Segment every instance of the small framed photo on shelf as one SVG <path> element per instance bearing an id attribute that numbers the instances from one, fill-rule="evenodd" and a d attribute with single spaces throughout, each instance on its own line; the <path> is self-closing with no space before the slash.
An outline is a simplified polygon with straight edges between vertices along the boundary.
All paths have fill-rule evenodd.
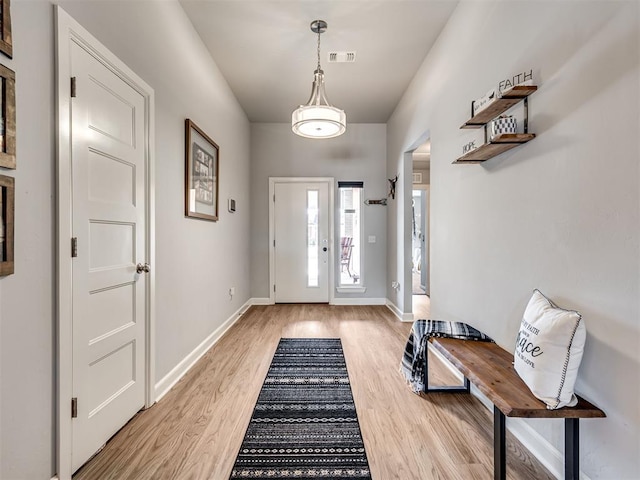
<path id="1" fill-rule="evenodd" d="M 14 273 L 14 199 L 15 193 L 14 182 L 14 178 L 2 175 L 0 175 L 0 276 L 6 276 Z"/>
<path id="2" fill-rule="evenodd" d="M 0 51 L 10 58 L 12 58 L 12 38 L 11 25 L 10 4 L 10 0 L 0 0 Z"/>
<path id="3" fill-rule="evenodd" d="M 16 169 L 16 114 L 15 91 L 15 74 L 12 70 L 0 65 L 0 88 L 3 93 L 0 97 L 0 167 L 11 169 Z"/>
<path id="4" fill-rule="evenodd" d="M 186 119 L 185 126 L 185 216 L 214 221 L 218 221 L 219 146 L 190 119 Z"/>

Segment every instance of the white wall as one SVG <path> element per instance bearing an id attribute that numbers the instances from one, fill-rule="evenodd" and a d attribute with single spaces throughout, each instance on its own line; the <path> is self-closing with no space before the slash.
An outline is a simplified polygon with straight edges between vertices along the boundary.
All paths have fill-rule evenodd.
<path id="1" fill-rule="evenodd" d="M 592 479 L 640 479 L 640 415 L 638 389 L 640 365 L 640 271 L 639 84 L 639 2 L 461 2 L 388 123 L 388 172 L 400 169 L 404 154 L 427 129 L 431 136 L 431 191 L 432 233 L 431 306 L 434 318 L 466 321 L 486 332 L 505 348 L 512 350 L 524 307 L 534 288 L 539 288 L 561 306 L 581 311 L 589 333 L 576 389 L 606 411 L 608 418 L 581 422 L 581 468 Z M 539 89 L 530 100 L 530 130 L 539 136 L 531 142 L 480 165 L 451 165 L 462 152 L 462 145 L 479 134 L 458 129 L 468 116 L 469 104 L 502 79 L 533 67 Z M 562 422 L 537 420 L 528 422 L 562 452 Z M 398 272 L 403 253 L 390 241 L 389 272 Z M 398 209 L 389 216 L 389 238 L 397 236 L 403 212 Z"/>
<path id="2" fill-rule="evenodd" d="M 64 2 L 60 5 L 155 89 L 156 109 L 156 252 L 157 306 L 156 329 L 156 380 L 159 380 L 249 299 L 249 122 L 177 1 L 106 2 Z M 0 57 L 0 62 L 16 70 L 17 88 L 16 249 L 16 275 L 0 279 L 0 476 L 3 480 L 48 479 L 55 473 L 55 286 L 54 282 L 55 172 L 54 19 L 50 1 L 16 0 L 12 1 L 14 61 Z M 220 145 L 220 220 L 216 223 L 184 218 L 183 200 L 184 164 L 184 119 L 190 117 Z M 226 212 L 226 201 L 232 195 L 240 207 L 234 216 Z M 236 297 L 229 299 L 228 287 L 236 286 Z"/>
<path id="3" fill-rule="evenodd" d="M 321 141 L 299 137 L 293 134 L 289 124 L 251 124 L 251 286 L 252 298 L 269 298 L 269 269 L 268 178 L 281 176 L 300 177 L 333 177 L 337 180 L 363 180 L 365 198 L 380 199 L 387 195 L 387 182 L 385 178 L 386 146 L 386 126 L 379 124 L 349 124 L 346 133 L 339 137 Z M 386 206 L 363 206 L 364 240 L 370 235 L 376 235 L 376 244 L 363 243 L 363 281 L 367 291 L 363 294 L 335 294 L 336 298 L 347 297 L 370 298 L 385 298 L 386 264 Z M 336 232 L 339 232 L 339 218 L 336 211 Z M 337 238 L 333 248 L 339 248 Z"/>
<path id="4" fill-rule="evenodd" d="M 17 169 L 13 171 L 0 170 L 0 174 L 15 176 L 15 275 L 0 278 L 0 478 L 9 480 L 20 479 L 49 479 L 54 470 L 54 367 L 55 324 L 53 318 L 55 289 L 54 285 L 55 149 L 53 26 L 53 8 L 49 5 L 12 1 L 13 44 L 13 61 L 0 54 L 0 63 L 16 71 Z"/>

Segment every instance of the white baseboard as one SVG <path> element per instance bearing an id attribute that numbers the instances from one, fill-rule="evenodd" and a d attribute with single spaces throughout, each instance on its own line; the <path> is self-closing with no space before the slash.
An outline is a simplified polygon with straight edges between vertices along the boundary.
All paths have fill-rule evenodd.
<path id="1" fill-rule="evenodd" d="M 522 418 L 508 418 L 507 423 L 507 428 L 547 469 L 553 475 L 558 479 L 564 478 L 564 454 L 558 450 L 542 436 Z M 580 480 L 589 480 L 591 479 L 580 470 Z M 561 419 L 556 419 L 556 421 L 561 421 Z"/>
<path id="2" fill-rule="evenodd" d="M 271 300 L 270 298 L 251 298 L 248 303 L 251 305 L 270 305 L 274 304 Z"/>
<path id="3" fill-rule="evenodd" d="M 386 305 L 386 298 L 357 298 L 341 297 L 339 298 L 335 297 L 331 302 L 332 305 Z"/>
<path id="4" fill-rule="evenodd" d="M 250 299 L 224 322 L 224 323 L 213 332 L 167 374 L 159 381 L 155 384 L 155 396 L 157 402 L 187 373 L 187 372 L 224 334 L 241 316 L 253 303 Z"/>
<path id="5" fill-rule="evenodd" d="M 388 299 L 386 299 L 386 306 L 403 322 L 414 322 L 414 317 L 413 313 L 404 313 L 392 302 Z"/>
<path id="6" fill-rule="evenodd" d="M 513 418 L 509 417 L 506 421 L 506 427 L 538 461 L 544 465 L 550 473 L 558 479 L 564 478 L 564 454 L 558 450 L 532 427 L 524 418 Z M 493 413 L 493 404 L 489 399 L 472 384 L 471 393 L 483 403 L 486 408 Z M 580 475 L 580 480 L 591 480 L 581 470 Z M 559 423 L 562 419 L 556 419 Z"/>
<path id="7" fill-rule="evenodd" d="M 564 455 L 542 436 L 522 418 L 512 418 L 507 418 L 506 427 L 540 463 L 542 463 L 548 471 L 558 479 L 564 478 Z M 471 392 L 489 411 L 493 413 L 493 403 L 471 383 Z M 434 348 L 430 346 L 431 351 L 443 360 L 444 365 L 448 368 L 461 379 L 463 378 L 462 374 Z M 591 480 L 581 470 L 580 475 L 580 480 Z"/>

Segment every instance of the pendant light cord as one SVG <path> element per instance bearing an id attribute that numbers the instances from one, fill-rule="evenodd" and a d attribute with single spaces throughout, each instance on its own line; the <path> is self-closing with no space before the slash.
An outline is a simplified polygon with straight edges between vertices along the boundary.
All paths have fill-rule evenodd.
<path id="1" fill-rule="evenodd" d="M 318 31 L 317 50 L 317 59 L 318 63 L 317 66 L 317 70 L 321 71 L 320 58 L 320 37 L 321 33 L 319 28 Z"/>

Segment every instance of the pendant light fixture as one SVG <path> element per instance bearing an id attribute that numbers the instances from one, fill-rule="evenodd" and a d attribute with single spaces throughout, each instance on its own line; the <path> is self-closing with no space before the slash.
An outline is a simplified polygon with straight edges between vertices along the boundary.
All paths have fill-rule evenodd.
<path id="1" fill-rule="evenodd" d="M 317 68 L 314 73 L 311 96 L 306 104 L 301 106 L 292 113 L 292 131 L 299 136 L 310 138 L 331 138 L 336 137 L 344 133 L 346 129 L 346 115 L 344 111 L 333 106 L 328 102 L 325 91 L 324 74 L 320 64 L 320 34 L 325 32 L 328 24 L 322 20 L 314 20 L 310 26 L 311 30 L 318 35 L 317 48 Z"/>

